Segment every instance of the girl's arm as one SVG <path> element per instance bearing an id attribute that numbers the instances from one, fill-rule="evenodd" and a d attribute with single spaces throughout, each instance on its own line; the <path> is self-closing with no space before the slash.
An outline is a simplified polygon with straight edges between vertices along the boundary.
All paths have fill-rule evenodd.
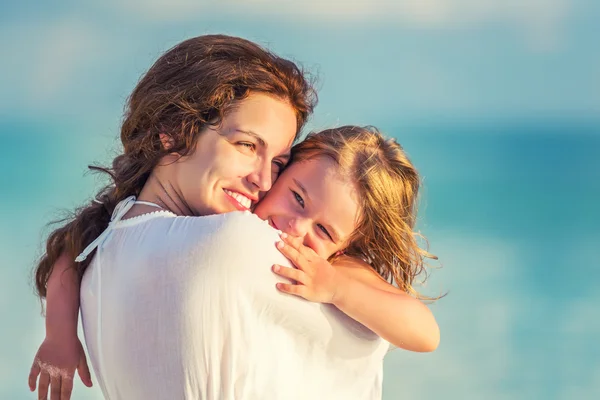
<path id="1" fill-rule="evenodd" d="M 336 276 L 335 292 L 332 298 L 332 303 L 344 313 L 361 323 L 386 340 L 398 347 L 415 352 L 430 352 L 435 350 L 438 346 L 440 338 L 439 328 L 431 311 L 426 305 L 385 281 L 363 261 L 350 258 L 346 258 L 333 265 L 339 272 Z"/>
<path id="2" fill-rule="evenodd" d="M 277 287 L 281 291 L 299 296 L 311 301 L 333 304 L 346 314 L 364 325 L 395 346 L 411 351 L 428 352 L 435 350 L 439 343 L 439 328 L 429 308 L 419 301 L 386 282 L 364 262 L 347 257 L 332 265 L 309 249 L 288 236 L 282 235 L 285 245 L 277 244 L 280 251 L 298 268 L 296 269 L 275 265 L 272 270 L 283 277 L 294 280 L 296 284 L 277 283 Z"/>
<path id="3" fill-rule="evenodd" d="M 67 254 L 63 253 L 54 265 L 47 284 L 46 301 L 46 336 L 34 359 L 29 376 L 29 386 L 31 391 L 35 391 L 39 374 L 38 398 L 46 398 L 50 386 L 51 390 L 51 398 L 66 400 L 70 398 L 75 370 L 77 370 L 82 381 L 86 386 L 91 387 L 92 383 L 83 347 L 77 336 L 77 331 L 79 307 L 79 291 L 80 285 L 76 270 L 72 266 L 72 258 Z"/>
<path id="4" fill-rule="evenodd" d="M 72 266 L 72 258 L 64 252 L 59 258 L 55 264 L 48 280 L 46 298 L 46 336 L 60 336 L 77 337 L 77 331 L 78 319 L 80 300 L 79 292 L 80 286 L 76 270 Z"/>

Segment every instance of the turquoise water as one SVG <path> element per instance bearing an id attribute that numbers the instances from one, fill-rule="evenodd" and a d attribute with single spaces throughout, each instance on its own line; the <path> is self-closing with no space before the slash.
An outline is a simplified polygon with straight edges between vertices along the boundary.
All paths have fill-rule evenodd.
<path id="1" fill-rule="evenodd" d="M 442 343 L 433 354 L 414 354 L 395 349 L 385 360 L 384 399 L 600 399 L 600 323 L 596 306 L 600 305 L 598 247 L 600 240 L 600 123 L 447 123 L 403 125 L 390 121 L 379 126 L 399 139 L 425 178 L 419 226 L 430 242 L 430 250 L 439 256 L 443 267 L 433 270 L 424 292 L 431 294 L 448 291 L 448 296 L 432 306 L 441 327 Z M 57 122 L 18 118 L 0 121 L 0 136 L 5 151 L 0 159 L 1 214 L 0 241 L 0 312 L 3 320 L 0 371 L 0 399 L 32 399 L 25 382 L 32 358 L 44 335 L 43 322 L 28 278 L 34 259 L 39 253 L 45 224 L 60 215 L 60 208 L 73 207 L 93 193 L 99 182 L 84 172 L 88 162 L 109 160 L 114 150 L 117 121 Z M 74 399 L 101 399 L 99 388 L 87 389 L 77 383 Z"/>

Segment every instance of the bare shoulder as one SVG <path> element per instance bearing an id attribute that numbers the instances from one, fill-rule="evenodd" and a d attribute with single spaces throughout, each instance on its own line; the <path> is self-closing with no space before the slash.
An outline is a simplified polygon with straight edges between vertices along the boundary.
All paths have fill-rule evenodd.
<path id="1" fill-rule="evenodd" d="M 347 274 L 355 279 L 383 290 L 395 293 L 404 293 L 403 291 L 389 283 L 374 270 L 369 264 L 362 260 L 356 258 L 344 256 L 335 261 L 334 266 L 342 270 Z"/>

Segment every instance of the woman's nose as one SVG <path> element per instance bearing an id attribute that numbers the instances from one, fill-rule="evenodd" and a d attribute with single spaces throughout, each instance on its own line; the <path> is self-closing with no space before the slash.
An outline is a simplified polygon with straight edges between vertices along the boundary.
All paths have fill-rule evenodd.
<path id="1" fill-rule="evenodd" d="M 254 171 L 248 176 L 248 179 L 259 191 L 264 192 L 269 191 L 271 187 L 273 182 L 273 178 L 272 169 L 270 163 L 266 162 L 260 162 L 256 164 Z"/>

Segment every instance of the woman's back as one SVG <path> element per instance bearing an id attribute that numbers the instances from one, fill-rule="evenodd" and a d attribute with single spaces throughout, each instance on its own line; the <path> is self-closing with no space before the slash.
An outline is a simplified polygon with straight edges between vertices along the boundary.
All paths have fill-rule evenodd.
<path id="1" fill-rule="evenodd" d="M 270 226 L 250 213 L 234 213 L 204 217 L 178 217 L 160 211 L 116 223 L 114 230 L 100 248 L 84 276 L 81 291 L 81 304 L 85 336 L 94 370 L 106 397 L 112 399 L 227 399 L 286 398 L 368 399 L 381 397 L 382 360 L 387 348 L 387 343 L 331 306 L 314 303 L 280 293 L 274 285 L 280 279 L 270 271 L 273 264 L 291 265 L 274 246 L 279 236 Z"/>

